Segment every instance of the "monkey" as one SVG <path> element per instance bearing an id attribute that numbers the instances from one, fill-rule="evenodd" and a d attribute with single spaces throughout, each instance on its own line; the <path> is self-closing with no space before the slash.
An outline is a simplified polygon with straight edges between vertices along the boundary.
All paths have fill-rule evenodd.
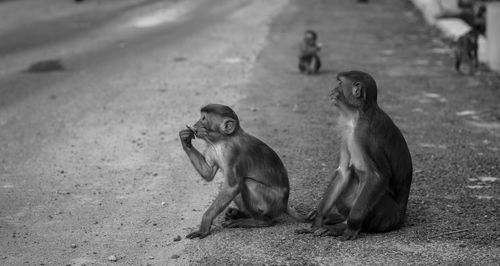
<path id="1" fill-rule="evenodd" d="M 472 24 L 474 29 L 480 34 L 485 34 L 486 32 L 486 8 L 485 3 L 479 3 L 475 9 L 473 20 Z"/>
<path id="2" fill-rule="evenodd" d="M 298 67 L 301 73 L 312 74 L 318 72 L 321 67 L 321 62 L 320 58 L 318 54 L 321 49 L 321 44 L 317 42 L 317 33 L 312 30 L 306 30 L 304 34 L 303 40 L 300 45 L 299 62 Z"/>
<path id="3" fill-rule="evenodd" d="M 316 210 L 310 213 L 308 217 L 312 223 L 311 228 L 299 229 L 295 233 L 311 233 L 322 236 L 326 235 L 339 236 L 342 241 L 356 239 L 361 231 L 372 232 L 385 232 L 400 228 L 403 223 L 409 195 L 413 172 L 411 156 L 406 142 L 401 132 L 391 119 L 377 104 L 377 86 L 375 80 L 367 73 L 359 71 L 340 72 L 337 77 L 338 85 L 330 92 L 330 98 L 333 104 L 339 112 L 338 128 L 340 137 L 339 164 Z"/>
<path id="4" fill-rule="evenodd" d="M 454 51 L 455 59 L 455 70 L 459 73 L 461 73 L 460 67 L 463 59 L 467 59 L 469 62 L 469 74 L 473 75 L 478 67 L 478 40 L 479 34 L 477 30 L 473 29 L 467 32 L 458 38 L 455 47 Z"/>
<path id="5" fill-rule="evenodd" d="M 289 193 L 290 189 L 287 170 L 276 152 L 262 141 L 246 132 L 241 128 L 239 119 L 235 112 L 229 107 L 221 104 L 209 104 L 201 108 L 201 118 L 192 126 L 179 132 L 181 143 L 193 166 L 203 179 L 209 182 L 213 180 L 216 174 L 220 169 L 224 178 L 224 183 L 215 200 L 206 211 L 203 216 L 199 230 L 190 233 L 186 237 L 190 239 L 197 238 L 203 238 L 209 235 L 212 221 L 233 201 L 237 208 L 230 207 L 225 214 L 226 221 L 222 223 L 222 227 L 237 228 L 267 227 L 275 224 L 277 218 L 283 214 L 287 214 L 297 221 L 306 221 L 294 209 L 288 206 Z M 204 154 L 198 151 L 192 144 L 192 140 L 196 138 L 207 142 L 207 148 Z"/>

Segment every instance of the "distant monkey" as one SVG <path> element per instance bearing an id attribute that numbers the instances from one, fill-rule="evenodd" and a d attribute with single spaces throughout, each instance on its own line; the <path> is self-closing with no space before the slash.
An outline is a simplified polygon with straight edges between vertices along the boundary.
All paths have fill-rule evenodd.
<path id="1" fill-rule="evenodd" d="M 458 38 L 454 51 L 455 57 L 455 68 L 457 72 L 461 73 L 460 68 L 463 60 L 468 61 L 469 65 L 469 74 L 474 74 L 474 73 L 478 67 L 478 40 L 479 34 L 477 30 L 473 29 Z"/>
<path id="2" fill-rule="evenodd" d="M 317 33 L 312 30 L 307 30 L 304 34 L 303 40 L 301 43 L 300 47 L 299 62 L 298 67 L 301 73 L 312 74 L 318 72 L 321 67 L 321 62 L 320 58 L 318 54 L 321 49 L 321 44 L 317 42 Z"/>
<path id="3" fill-rule="evenodd" d="M 233 201 L 238 208 L 229 208 L 225 215 L 227 220 L 223 223 L 223 227 L 266 227 L 274 224 L 277 217 L 283 214 L 287 214 L 299 221 L 305 220 L 298 216 L 296 212 L 288 206 L 289 192 L 289 181 L 286 169 L 277 154 L 266 144 L 241 129 L 239 120 L 236 114 L 230 107 L 218 104 L 209 104 L 201 109 L 201 117 L 193 127 L 179 131 L 182 146 L 192 164 L 205 181 L 212 181 L 217 171 L 221 170 L 225 180 L 223 186 L 215 200 L 204 214 L 201 223 L 200 229 L 187 235 L 186 238 L 204 238 L 209 234 L 213 219 L 221 213 Z M 207 149 L 203 155 L 192 145 L 191 141 L 195 137 L 204 140 L 208 145 Z"/>
<path id="4" fill-rule="evenodd" d="M 339 167 L 335 170 L 332 178 L 316 211 L 311 213 L 309 217 L 313 221 L 311 229 L 298 229 L 296 233 L 313 233 L 317 235 L 325 235 L 342 236 L 341 240 L 352 240 L 357 238 L 360 231 L 377 232 L 384 232 L 399 228 L 403 224 L 412 178 L 412 160 L 405 140 L 401 132 L 388 115 L 377 105 L 377 87 L 375 81 L 369 74 L 358 71 L 341 72 L 337 77 L 338 85 L 331 92 L 331 100 L 340 113 L 338 129 L 341 138 Z"/>

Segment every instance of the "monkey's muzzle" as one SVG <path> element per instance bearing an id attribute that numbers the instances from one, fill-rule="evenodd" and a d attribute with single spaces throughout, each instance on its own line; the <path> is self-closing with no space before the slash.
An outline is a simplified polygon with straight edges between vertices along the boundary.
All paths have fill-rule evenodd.
<path id="1" fill-rule="evenodd" d="M 332 91 L 329 96 L 330 96 L 330 100 L 335 103 L 336 102 L 339 100 L 341 95 L 340 96 L 340 92 L 336 91 Z"/>
<path id="2" fill-rule="evenodd" d="M 190 129 L 196 136 L 197 133 L 197 129 L 189 125 L 186 125 L 186 128 Z"/>

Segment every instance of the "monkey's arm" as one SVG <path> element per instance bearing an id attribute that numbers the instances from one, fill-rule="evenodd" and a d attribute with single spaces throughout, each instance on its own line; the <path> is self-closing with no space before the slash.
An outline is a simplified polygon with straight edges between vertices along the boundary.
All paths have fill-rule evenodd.
<path id="1" fill-rule="evenodd" d="M 211 162 L 211 160 L 206 160 L 206 157 L 201 154 L 196 148 L 192 147 L 189 149 L 185 149 L 186 153 L 188 156 L 192 164 L 197 171 L 201 176 L 201 177 L 207 181 L 212 181 L 219 168 L 215 163 Z M 209 154 L 206 155 L 209 156 Z"/>
<path id="2" fill-rule="evenodd" d="M 315 46 L 305 46 L 301 48 L 301 51 L 300 56 L 313 56 L 317 54 L 321 49 L 321 47 L 319 46 L 313 45 Z"/>
<path id="3" fill-rule="evenodd" d="M 356 172 L 362 182 L 360 185 L 360 191 L 353 204 L 353 206 L 348 216 L 347 223 L 347 227 L 342 236 L 341 240 L 352 240 L 356 239 L 360 231 L 367 216 L 373 209 L 380 199 L 384 194 L 384 189 L 388 180 L 388 177 L 383 175 L 378 169 L 371 159 L 366 158 L 368 169 Z"/>
<path id="4" fill-rule="evenodd" d="M 205 180 L 209 181 L 213 180 L 215 175 L 218 170 L 218 166 L 214 162 L 208 163 L 205 157 L 192 145 L 191 141 L 194 137 L 193 129 L 184 129 L 179 132 L 180 139 L 184 150 L 188 156 L 192 164 L 197 171 Z"/>
<path id="5" fill-rule="evenodd" d="M 334 206 L 336 201 L 342 193 L 347 187 L 349 183 L 349 178 L 351 178 L 351 168 L 349 167 L 350 157 L 351 157 L 346 145 L 342 144 L 340 151 L 340 160 L 338 169 L 335 170 L 333 177 L 325 191 L 323 198 L 319 205 L 317 210 L 317 214 L 313 222 L 312 227 L 315 228 L 319 228 L 323 226 L 323 219 L 330 211 Z"/>
<path id="6" fill-rule="evenodd" d="M 197 237 L 201 239 L 207 236 L 210 232 L 210 230 L 213 220 L 227 207 L 240 191 L 239 183 L 236 183 L 231 186 L 228 181 L 228 177 L 225 177 L 225 182 L 222 188 L 214 201 L 204 214 L 201 222 L 200 229 L 187 235 L 186 237 L 191 239 Z"/>

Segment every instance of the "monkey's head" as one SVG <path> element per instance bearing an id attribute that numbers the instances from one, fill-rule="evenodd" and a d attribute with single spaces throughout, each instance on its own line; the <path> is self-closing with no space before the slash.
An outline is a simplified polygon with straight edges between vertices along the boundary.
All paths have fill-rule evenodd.
<path id="1" fill-rule="evenodd" d="M 224 105 L 218 104 L 209 104 L 201 108 L 201 117 L 194 125 L 194 132 L 196 137 L 210 142 L 217 142 L 217 141 L 233 135 L 240 130 L 239 120 L 235 112 L 229 107 Z"/>
<path id="2" fill-rule="evenodd" d="M 304 32 L 304 41 L 307 43 L 315 43 L 317 40 L 317 33 L 313 30 L 308 30 Z"/>
<path id="3" fill-rule="evenodd" d="M 341 109 L 346 108 L 349 110 L 365 110 L 370 107 L 377 104 L 377 86 L 375 80 L 367 73 L 359 71 L 350 71 L 346 72 L 342 72 L 337 75 L 337 79 L 338 83 L 336 87 L 332 89 L 330 96 L 331 99 L 334 104 Z"/>

